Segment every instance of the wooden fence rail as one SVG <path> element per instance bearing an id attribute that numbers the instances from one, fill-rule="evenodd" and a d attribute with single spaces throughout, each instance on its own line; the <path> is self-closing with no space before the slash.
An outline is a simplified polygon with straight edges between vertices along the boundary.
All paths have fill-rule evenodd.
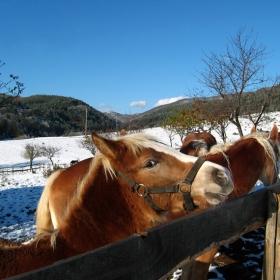
<path id="1" fill-rule="evenodd" d="M 30 172 L 30 166 L 28 165 L 24 166 L 20 166 L 10 167 L 1 167 L 0 170 L 0 174 L 10 173 L 23 172 Z M 52 165 L 50 164 L 41 164 L 37 165 L 33 165 L 33 170 L 39 170 L 43 169 L 52 168 Z M 59 164 L 59 165 L 62 169 L 65 168 L 69 167 L 69 164 Z"/>
<path id="2" fill-rule="evenodd" d="M 25 172 L 30 172 L 30 166 L 28 165 L 29 166 L 24 166 L 8 167 L 0 168 L 0 173 L 3 174 L 8 173 Z M 51 166 L 49 165 L 35 165 L 37 166 L 33 166 L 33 170 L 36 170 L 44 168 L 48 166 Z"/>
<path id="3" fill-rule="evenodd" d="M 182 265 L 182 261 L 186 259 L 190 260 L 214 247 L 231 243 L 247 232 L 254 230 L 264 225 L 267 219 L 274 219 L 270 237 L 266 237 L 266 244 L 271 243 L 270 238 L 275 239 L 275 229 L 279 228 L 278 203 L 275 193 L 280 193 L 280 184 L 255 192 L 224 204 L 218 207 L 190 215 L 151 229 L 140 235 L 135 234 L 123 240 L 84 254 L 60 261 L 50 266 L 27 273 L 9 278 L 25 280 L 40 279 L 127 279 L 164 279 L 173 271 Z M 279 259 L 273 259 L 273 265 L 265 265 L 263 276 L 263 280 L 275 280 L 279 272 Z M 279 245 L 274 241 L 270 250 Z M 270 255 L 269 262 L 274 257 Z M 274 256 L 278 257 L 278 250 Z"/>

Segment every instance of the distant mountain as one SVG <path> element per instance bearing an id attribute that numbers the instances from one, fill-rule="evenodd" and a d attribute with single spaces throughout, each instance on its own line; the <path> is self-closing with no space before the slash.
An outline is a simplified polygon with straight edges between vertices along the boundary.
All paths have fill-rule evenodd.
<path id="1" fill-rule="evenodd" d="M 116 121 L 90 106 L 84 102 L 73 98 L 51 95 L 36 95 L 24 98 L 19 97 L 10 104 L 0 108 L 0 139 L 23 137 L 61 136 L 62 135 L 72 135 L 84 133 L 86 128 L 88 132 L 92 130 L 105 132 L 108 131 L 115 130 L 116 126 Z"/>
<path id="2" fill-rule="evenodd" d="M 130 129 L 135 129 L 157 126 L 161 126 L 166 116 L 172 109 L 184 106 L 188 106 L 191 100 L 186 98 L 170 104 L 160 106 L 139 114 L 120 114 L 115 112 L 103 113 L 95 109 L 84 102 L 75 98 L 52 95 L 34 95 L 29 97 L 20 97 L 4 107 L 0 107 L 0 139 L 10 139 L 28 137 L 38 137 L 51 136 L 72 135 L 83 134 L 85 130 L 89 131 L 94 130 L 98 132 L 103 132 L 115 130 L 119 130 L 123 128 Z"/>
<path id="3" fill-rule="evenodd" d="M 161 126 L 167 115 L 175 108 L 190 106 L 192 99 L 184 99 L 165 105 L 159 106 L 139 114 L 120 114 L 115 112 L 103 113 L 95 109 L 84 102 L 75 98 L 52 95 L 36 95 L 28 97 L 20 97 L 4 107 L 0 107 L 0 139 L 11 139 L 23 137 L 36 137 L 84 134 L 85 130 L 89 131 L 94 130 L 98 132 L 103 132 L 119 130 L 123 128 L 128 129 L 140 129 L 148 127 Z"/>
<path id="4" fill-rule="evenodd" d="M 104 113 L 109 117 L 116 120 L 121 122 L 124 127 L 128 129 L 130 124 L 133 123 L 134 126 L 144 128 L 157 126 L 161 126 L 166 117 L 172 110 L 182 108 L 187 108 L 191 106 L 193 99 L 189 98 L 185 98 L 174 102 L 164 105 L 159 106 L 141 113 L 133 114 L 120 114 L 116 112 L 108 112 Z"/>

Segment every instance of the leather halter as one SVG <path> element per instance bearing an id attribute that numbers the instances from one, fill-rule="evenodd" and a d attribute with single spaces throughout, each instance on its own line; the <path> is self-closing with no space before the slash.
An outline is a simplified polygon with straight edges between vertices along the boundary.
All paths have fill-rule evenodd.
<path id="1" fill-rule="evenodd" d="M 116 171 L 117 174 L 130 185 L 132 192 L 136 192 L 139 196 L 144 198 L 150 205 L 155 211 L 160 212 L 165 211 L 156 205 L 152 199 L 150 195 L 151 194 L 175 193 L 179 193 L 183 195 L 185 203 L 184 202 L 184 207 L 186 211 L 192 211 L 195 209 L 195 205 L 194 205 L 190 195 L 191 191 L 191 186 L 198 171 L 202 165 L 206 160 L 205 158 L 198 158 L 194 164 L 184 180 L 176 185 L 170 186 L 151 187 L 147 187 L 143 184 L 139 184 L 127 177 L 122 173 L 120 171 Z M 182 186 L 187 186 L 189 191 L 182 191 Z M 144 194 L 140 193 L 141 186 L 144 190 Z"/>

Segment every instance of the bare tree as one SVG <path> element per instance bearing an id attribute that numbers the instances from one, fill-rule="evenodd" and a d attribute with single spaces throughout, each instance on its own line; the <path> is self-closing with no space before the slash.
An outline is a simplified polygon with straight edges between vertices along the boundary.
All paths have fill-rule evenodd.
<path id="1" fill-rule="evenodd" d="M 84 135 L 82 138 L 77 141 L 80 148 L 84 148 L 88 150 L 94 155 L 95 155 L 97 149 L 96 148 L 92 141 L 91 137 L 88 135 Z"/>
<path id="2" fill-rule="evenodd" d="M 165 129 L 169 136 L 171 142 L 171 137 L 173 137 L 177 134 L 179 136 L 182 143 L 186 135 L 192 132 L 197 132 L 195 131 L 203 130 L 202 129 L 206 123 L 203 113 L 200 109 L 204 109 L 201 107 L 196 107 L 192 106 L 191 108 L 187 109 L 186 108 L 176 109 L 166 116 L 166 120 L 164 121 L 162 125 Z"/>
<path id="3" fill-rule="evenodd" d="M 47 157 L 51 162 L 51 163 L 54 168 L 53 157 L 54 157 L 60 154 L 61 152 L 61 148 L 56 146 L 52 146 L 48 145 L 50 146 L 42 146 L 41 149 L 41 153 L 42 155 Z"/>
<path id="4" fill-rule="evenodd" d="M 0 79 L 0 107 L 1 107 L 10 102 L 15 98 L 19 96 L 20 96 L 25 88 L 23 83 L 22 83 L 18 81 L 19 77 L 14 75 L 10 74 L 8 81 L 5 82 Z M 6 64 L 0 60 L 0 67 L 2 67 Z M 0 75 L 1 77 L 1 72 Z"/>
<path id="5" fill-rule="evenodd" d="M 208 93 L 212 96 L 219 96 L 221 101 L 227 112 L 228 118 L 237 128 L 240 136 L 244 136 L 239 119 L 242 114 L 248 113 L 248 107 L 245 106 L 248 92 L 254 92 L 258 89 L 271 87 L 276 85 L 278 78 L 273 79 L 265 78 L 264 71 L 265 66 L 264 61 L 268 56 L 266 45 L 261 44 L 257 44 L 257 38 L 252 31 L 247 35 L 245 35 L 245 28 L 240 28 L 235 37 L 230 37 L 226 52 L 222 54 L 217 54 L 212 52 L 203 59 L 205 65 L 205 69 L 199 72 L 198 81 L 211 91 Z M 268 93 L 264 98 L 263 102 L 259 102 L 257 110 L 254 111 L 261 118 L 263 112 L 269 108 L 269 104 L 273 95 Z"/>
<path id="6" fill-rule="evenodd" d="M 30 171 L 33 173 L 34 172 L 33 167 L 33 160 L 37 157 L 38 157 L 42 155 L 41 151 L 41 147 L 39 145 L 31 143 L 27 143 L 24 147 L 24 151 L 22 152 L 21 156 L 26 159 L 29 160 L 30 167 Z"/>
<path id="7" fill-rule="evenodd" d="M 184 109 L 172 110 L 172 112 L 166 116 L 166 120 L 163 122 L 162 126 L 166 128 L 166 132 L 168 128 L 168 130 L 171 134 L 172 135 L 179 135 L 181 142 L 182 143 L 187 131 L 189 123 L 185 113 L 186 111 L 186 109 L 182 108 Z"/>
<path id="8" fill-rule="evenodd" d="M 226 133 L 226 129 L 230 122 L 229 121 L 227 111 L 223 101 L 218 98 L 213 98 L 209 99 L 203 98 L 195 99 L 194 100 L 192 108 L 191 113 L 192 118 L 196 120 L 197 124 L 197 130 L 198 132 L 202 131 L 211 133 L 212 130 L 215 130 L 217 132 L 224 142 L 226 142 L 227 137 Z"/>
<path id="9" fill-rule="evenodd" d="M 165 121 L 162 125 L 163 128 L 167 134 L 168 135 L 171 147 L 173 147 L 173 141 L 175 137 L 177 134 L 176 130 L 169 124 L 166 122 Z"/>
<path id="10" fill-rule="evenodd" d="M 243 101 L 244 103 L 244 113 L 249 119 L 252 122 L 253 126 L 257 127 L 259 123 L 263 121 L 264 119 L 265 114 L 268 110 L 268 108 L 270 108 L 270 110 L 276 111 L 280 104 L 279 99 L 280 90 L 278 85 L 277 87 L 277 83 L 279 83 L 279 79 L 277 77 L 274 83 L 271 87 L 267 88 L 262 88 L 253 93 L 247 93 Z"/>

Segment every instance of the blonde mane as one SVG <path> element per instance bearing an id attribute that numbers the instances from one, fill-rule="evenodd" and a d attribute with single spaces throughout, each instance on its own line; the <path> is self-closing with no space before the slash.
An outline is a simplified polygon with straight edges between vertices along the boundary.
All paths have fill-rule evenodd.
<path id="1" fill-rule="evenodd" d="M 203 139 L 194 139 L 193 141 L 193 145 L 192 145 L 196 150 L 200 149 L 198 153 L 199 158 L 200 157 L 206 155 L 208 152 L 208 148 L 205 140 Z"/>
<path id="2" fill-rule="evenodd" d="M 229 157 L 224 153 L 234 144 L 230 142 L 226 142 L 228 143 L 220 143 L 215 145 L 210 148 L 210 151 L 205 155 L 214 155 L 220 153 L 222 154 L 227 162 L 228 166 L 228 168 L 232 174 L 232 172 L 231 171 Z"/>
<path id="3" fill-rule="evenodd" d="M 247 139 L 254 138 L 264 149 L 266 154 L 270 157 L 274 164 L 276 171 L 277 169 L 277 163 L 278 159 L 277 158 L 272 145 L 269 141 L 269 136 L 267 133 L 263 132 L 256 132 L 245 136 L 242 138 Z M 279 153 L 279 145 L 278 141 L 276 141 L 276 145 Z"/>
<path id="4" fill-rule="evenodd" d="M 214 145 L 210 148 L 210 151 L 206 154 L 211 154 L 215 155 L 213 154 L 223 153 L 227 151 L 233 144 L 232 142 L 227 142 L 225 143 L 221 143 Z"/>

